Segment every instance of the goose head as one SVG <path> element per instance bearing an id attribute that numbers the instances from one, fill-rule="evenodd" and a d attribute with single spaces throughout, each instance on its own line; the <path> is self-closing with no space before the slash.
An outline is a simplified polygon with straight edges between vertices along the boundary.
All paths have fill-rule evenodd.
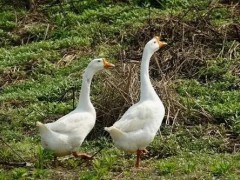
<path id="1" fill-rule="evenodd" d="M 99 59 L 95 59 L 90 62 L 87 68 L 88 69 L 90 69 L 94 72 L 96 72 L 103 69 L 110 68 L 114 67 L 115 65 L 108 62 L 108 60 L 104 58 L 97 58 Z"/>
<path id="2" fill-rule="evenodd" d="M 163 41 L 160 41 L 160 38 L 157 36 L 156 36 L 148 42 L 145 47 L 146 48 L 153 52 L 153 53 L 157 51 L 158 49 L 163 47 L 167 45 L 167 43 Z"/>

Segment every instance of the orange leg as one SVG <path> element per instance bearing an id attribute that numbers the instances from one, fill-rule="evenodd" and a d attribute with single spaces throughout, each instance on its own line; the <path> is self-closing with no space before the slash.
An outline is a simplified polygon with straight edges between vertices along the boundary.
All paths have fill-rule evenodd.
<path id="1" fill-rule="evenodd" d="M 78 157 L 79 157 L 86 160 L 92 160 L 93 159 L 92 156 L 88 155 L 84 153 L 72 152 L 73 156 L 77 158 Z"/>
<path id="2" fill-rule="evenodd" d="M 142 154 L 145 154 L 149 152 L 145 149 L 141 150 L 138 149 L 137 152 L 137 158 L 135 166 L 137 168 L 139 168 L 140 164 L 140 158 Z"/>
<path id="3" fill-rule="evenodd" d="M 137 158 L 135 166 L 137 168 L 139 168 L 140 164 L 140 160 L 141 150 L 137 150 L 136 155 L 137 153 Z"/>

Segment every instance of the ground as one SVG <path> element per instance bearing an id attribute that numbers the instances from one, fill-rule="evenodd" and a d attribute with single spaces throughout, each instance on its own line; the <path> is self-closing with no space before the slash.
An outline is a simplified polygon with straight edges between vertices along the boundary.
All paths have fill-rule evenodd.
<path id="1" fill-rule="evenodd" d="M 46 1 L 35 1 L 31 6 L 4 0 L 0 4 L 1 11 L 0 16 L 0 94 L 0 179 L 147 179 L 238 179 L 240 172 L 240 70 L 240 16 L 239 5 L 234 1 L 216 1 L 210 3 L 205 0 L 196 2 L 192 0 L 184 1 L 161 1 L 161 3 L 149 0 L 143 1 L 98 1 L 94 0 L 77 2 L 73 1 L 65 1 L 53 3 Z M 150 66 L 150 74 L 153 85 L 159 96 L 162 100 L 166 109 L 166 113 L 163 123 L 159 132 L 148 148 L 149 153 L 142 157 L 141 168 L 137 170 L 134 166 L 136 155 L 118 150 L 102 127 L 112 125 L 139 97 L 139 63 L 144 45 L 156 34 L 169 45 L 154 54 Z M 78 101 L 82 73 L 89 61 L 95 57 L 106 57 L 117 65 L 115 69 L 99 73 L 95 76 L 91 88 L 91 99 L 97 111 L 97 121 L 95 127 L 79 150 L 92 154 L 98 152 L 95 156 L 93 161 L 87 162 L 69 156 L 60 158 L 54 163 L 52 153 L 41 149 L 39 133 L 35 125 L 36 121 L 47 122 L 52 122 L 72 110 Z"/>

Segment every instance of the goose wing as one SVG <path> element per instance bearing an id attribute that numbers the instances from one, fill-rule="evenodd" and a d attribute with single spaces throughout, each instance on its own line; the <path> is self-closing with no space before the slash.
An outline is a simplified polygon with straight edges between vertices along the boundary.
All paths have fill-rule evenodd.
<path id="1" fill-rule="evenodd" d="M 80 132 L 93 127 L 94 123 L 94 116 L 89 113 L 70 113 L 55 121 L 56 122 L 46 124 L 47 127 L 53 131 L 56 132 L 63 134 L 67 134 L 75 131 L 76 130 L 80 130 Z"/>
<path id="2" fill-rule="evenodd" d="M 121 130 L 121 131 L 128 132 L 136 131 L 142 129 L 148 125 L 154 118 L 154 110 L 152 107 L 152 102 L 148 101 L 144 102 L 143 102 L 135 104 L 128 109 L 119 121 L 115 122 L 113 126 Z"/>

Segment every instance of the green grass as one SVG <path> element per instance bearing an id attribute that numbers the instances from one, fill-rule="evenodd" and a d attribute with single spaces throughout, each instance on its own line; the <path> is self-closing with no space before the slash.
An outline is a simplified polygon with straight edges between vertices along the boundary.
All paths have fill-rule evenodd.
<path id="1" fill-rule="evenodd" d="M 94 0 L 74 3 L 76 10 L 68 4 L 63 4 L 63 11 L 58 5 L 48 6 L 44 3 L 39 6 L 37 13 L 28 11 L 22 7 L 14 8 L 9 5 L 1 6 L 0 25 L 0 137 L 0 162 L 28 162 L 27 166 L 19 167 L 16 164 L 12 166 L 0 164 L 0 179 L 134 179 L 238 179 L 240 172 L 240 152 L 238 147 L 240 128 L 240 82 L 239 69 L 240 65 L 239 42 L 231 27 L 232 23 L 240 20 L 235 14 L 240 13 L 236 9 L 217 2 L 208 7 L 209 1 L 205 0 L 195 2 L 189 0 L 183 1 L 164 1 L 160 4 L 154 1 L 133 1 L 129 3 L 119 1 L 114 6 L 111 0 L 98 3 Z M 99 73 L 94 79 L 91 90 L 92 100 L 96 107 L 98 115 L 97 127 L 79 150 L 92 154 L 102 147 L 104 148 L 89 165 L 79 159 L 70 158 L 66 159 L 60 158 L 57 166 L 53 162 L 52 153 L 41 149 L 39 134 L 35 126 L 35 121 L 52 122 L 73 109 L 73 99 L 77 100 L 83 71 L 90 60 L 95 57 L 105 57 L 118 64 L 121 71 L 121 65 L 118 60 L 136 59 L 140 57 L 143 46 L 152 35 L 161 34 L 169 43 L 169 48 L 162 51 L 157 55 L 164 55 L 165 61 L 160 63 L 160 67 L 167 65 L 163 69 L 174 68 L 175 60 L 187 58 L 183 52 L 192 48 L 189 35 L 209 37 L 206 31 L 200 32 L 192 26 L 200 27 L 201 23 L 205 27 L 213 27 L 211 33 L 217 31 L 220 37 L 196 42 L 203 47 L 209 45 L 207 52 L 201 52 L 201 56 L 206 53 L 206 58 L 202 58 L 199 66 L 189 67 L 194 74 L 189 75 L 178 73 L 174 75 L 174 91 L 181 104 L 183 117 L 178 116 L 175 124 L 165 125 L 165 120 L 160 133 L 148 148 L 149 152 L 143 159 L 141 170 L 134 169 L 135 155 L 131 154 L 126 154 L 114 147 L 110 139 L 104 135 L 101 125 L 110 119 L 112 123 L 121 112 L 119 106 L 130 106 L 126 102 L 121 104 L 122 97 L 108 88 L 104 83 L 104 79 L 114 75 L 119 82 L 123 79 L 121 72 L 112 70 L 108 73 Z M 111 96 L 119 102 L 113 103 L 107 107 L 101 106 L 107 104 L 100 94 Z M 150 72 L 155 81 L 159 81 L 164 77 L 154 74 L 158 68 L 153 61 Z M 185 46 L 177 47 L 181 42 L 186 42 Z M 164 103 L 167 110 L 169 104 L 167 99 Z M 171 75 L 168 71 L 164 71 L 166 76 Z M 225 26 L 230 30 L 224 31 Z M 184 36 L 180 34 L 186 30 Z M 190 12 L 187 8 L 193 8 Z M 225 36 L 221 37 L 223 31 Z"/>
<path id="2" fill-rule="evenodd" d="M 226 179 L 236 179 L 240 174 L 239 170 L 240 166 L 239 160 L 240 158 L 240 154 L 238 153 L 233 154 L 225 152 L 220 153 L 208 146 L 209 140 L 195 142 L 200 145 L 193 148 L 196 150 L 192 150 L 191 143 L 195 138 L 188 136 L 189 140 L 184 144 L 180 142 L 176 134 L 156 138 L 155 141 L 148 149 L 150 150 L 148 155 L 141 162 L 143 168 L 137 170 L 134 166 L 136 155 L 125 154 L 114 147 L 109 140 L 103 139 L 83 143 L 82 151 L 93 153 L 97 151 L 100 148 L 99 143 L 104 149 L 95 158 L 90 164 L 80 160 L 69 158 L 59 158 L 57 167 L 53 162 L 53 157 L 50 152 L 42 150 L 40 146 L 33 146 L 23 141 L 24 147 L 15 143 L 13 148 L 21 154 L 30 154 L 27 156 L 23 156 L 25 160 L 32 163 L 27 167 L 11 168 L 9 172 L 10 173 L 2 172 L 2 176 L 8 178 L 22 178 L 26 177 L 37 178 L 46 178 L 61 177 L 68 178 L 79 177 L 82 179 L 97 179 L 101 178 L 106 179 L 110 179 L 116 177 L 127 179 L 136 178 L 146 178 L 150 176 L 151 178 L 156 179 L 162 177 L 169 179 L 173 178 L 182 179 L 192 178 L 209 179 L 215 178 Z M 156 155 L 162 153 L 153 154 L 159 151 L 163 152 L 167 145 L 169 149 L 175 149 L 176 153 L 168 156 L 169 157 L 157 157 Z M 178 144 L 174 146 L 171 145 L 170 141 L 177 142 Z M 212 139 L 219 138 L 215 135 L 212 135 Z M 178 130 L 188 132 L 182 128 Z M 209 138 L 209 135 L 202 138 L 202 139 Z M 214 127 L 202 127 L 210 129 Z M 34 158 L 30 156 L 34 153 Z"/>
<path id="3" fill-rule="evenodd" d="M 201 68 L 199 72 L 198 79 L 192 80 L 184 80 L 177 88 L 182 100 L 188 107 L 192 109 L 199 110 L 203 109 L 209 113 L 216 121 L 220 122 L 224 122 L 234 127 L 235 132 L 240 132 L 239 125 L 238 125 L 240 121 L 239 117 L 240 109 L 240 96 L 239 85 L 240 79 L 238 75 L 233 73 L 231 66 L 236 66 L 236 64 L 239 59 L 235 61 L 230 61 L 226 59 L 218 59 L 213 61 L 209 61 L 207 67 Z"/>

